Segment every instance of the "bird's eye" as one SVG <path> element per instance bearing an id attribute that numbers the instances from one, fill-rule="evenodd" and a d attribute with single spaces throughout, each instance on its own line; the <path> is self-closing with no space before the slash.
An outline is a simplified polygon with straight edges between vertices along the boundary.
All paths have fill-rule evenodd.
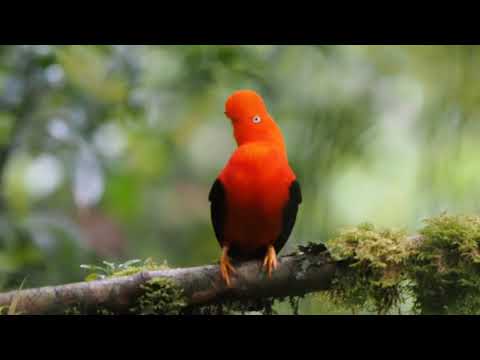
<path id="1" fill-rule="evenodd" d="M 261 122 L 261 117 L 259 115 L 255 115 L 252 119 L 252 122 L 255 124 L 257 124 Z"/>

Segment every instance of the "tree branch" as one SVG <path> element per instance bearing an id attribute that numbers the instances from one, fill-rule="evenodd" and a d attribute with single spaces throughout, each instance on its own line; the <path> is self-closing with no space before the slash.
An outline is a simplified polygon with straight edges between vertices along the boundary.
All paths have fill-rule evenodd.
<path id="1" fill-rule="evenodd" d="M 73 306 L 79 306 L 83 312 L 90 313 L 99 307 L 108 309 L 116 313 L 127 313 L 144 291 L 141 287 L 154 278 L 167 278 L 173 280 L 183 291 L 187 305 L 205 305 L 219 303 L 228 299 L 254 299 L 303 295 L 307 293 L 328 289 L 338 266 L 329 256 L 327 252 L 315 253 L 301 253 L 279 257 L 279 264 L 271 279 L 267 278 L 261 267 L 261 263 L 256 261 L 247 262 L 237 265 L 237 274 L 232 280 L 232 288 L 227 288 L 220 279 L 219 267 L 215 265 L 141 272 L 134 275 L 87 282 L 83 282 L 53 287 L 46 287 L 16 291 L 0 294 L 0 307 L 14 307 L 15 312 L 23 314 L 61 314 Z"/>

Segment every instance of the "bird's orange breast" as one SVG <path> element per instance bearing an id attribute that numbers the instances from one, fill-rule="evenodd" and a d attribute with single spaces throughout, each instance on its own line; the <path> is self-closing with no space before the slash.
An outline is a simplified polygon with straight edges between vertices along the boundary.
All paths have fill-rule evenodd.
<path id="1" fill-rule="evenodd" d="M 237 148 L 219 177 L 225 189 L 226 197 L 226 215 L 224 233 L 224 241 L 227 245 L 237 248 L 244 254 L 253 253 L 258 250 L 274 243 L 277 239 L 281 232 L 283 210 L 288 200 L 290 183 L 295 180 L 295 176 L 288 164 L 284 151 L 271 144 L 258 142 L 246 144 Z"/>

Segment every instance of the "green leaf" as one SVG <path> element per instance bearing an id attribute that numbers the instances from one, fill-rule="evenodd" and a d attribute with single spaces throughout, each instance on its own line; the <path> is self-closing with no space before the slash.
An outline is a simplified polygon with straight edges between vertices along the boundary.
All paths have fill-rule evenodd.
<path id="1" fill-rule="evenodd" d="M 143 260 L 137 259 L 133 259 L 131 260 L 130 260 L 124 263 L 119 265 L 118 267 L 123 269 L 133 265 L 134 264 L 140 263 Z"/>
<path id="2" fill-rule="evenodd" d="M 85 281 L 88 281 L 86 282 L 97 280 L 101 278 L 101 276 L 96 273 L 92 273 L 88 275 L 85 279 Z"/>
<path id="3" fill-rule="evenodd" d="M 115 264 L 110 262 L 105 261 L 101 261 L 111 269 L 114 270 L 115 268 Z"/>

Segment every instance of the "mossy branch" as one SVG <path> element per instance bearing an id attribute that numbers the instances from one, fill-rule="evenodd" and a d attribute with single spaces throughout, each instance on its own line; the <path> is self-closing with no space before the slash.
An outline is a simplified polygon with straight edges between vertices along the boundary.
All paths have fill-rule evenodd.
<path id="1" fill-rule="evenodd" d="M 425 314 L 480 314 L 480 216 L 449 216 L 445 214 L 428 220 L 417 236 L 410 237 L 402 230 L 380 229 L 368 224 L 345 230 L 326 243 L 300 246 L 298 252 L 280 258 L 278 267 L 269 280 L 258 261 L 235 264 L 237 271 L 230 289 L 220 279 L 219 266 L 213 265 L 179 269 L 169 269 L 149 261 L 139 265 L 140 260 L 132 260 L 120 265 L 104 262 L 107 267 L 83 266 L 88 269 L 105 272 L 104 279 L 60 286 L 16 291 L 0 294 L 0 313 L 41 314 L 152 314 L 226 313 L 260 310 L 271 314 L 273 299 L 290 297 L 292 307 L 298 312 L 298 303 L 292 298 L 326 289 L 330 299 L 353 310 L 369 310 L 382 314 L 400 311 L 407 298 L 413 301 L 411 312 Z M 88 275 L 87 280 L 97 279 L 99 275 L 95 273 Z"/>
<path id="2" fill-rule="evenodd" d="M 14 302 L 17 314 L 61 314 L 70 313 L 93 314 L 101 313 L 130 314 L 143 312 L 139 305 L 144 305 L 152 291 L 171 288 L 178 288 L 177 298 L 172 300 L 181 300 L 184 309 L 205 305 L 218 304 L 227 301 L 247 299 L 261 299 L 275 297 L 300 296 L 312 292 L 328 289 L 337 267 L 326 252 L 316 253 L 312 252 L 284 256 L 279 259 L 279 266 L 270 280 L 266 277 L 259 262 L 255 261 L 237 264 L 238 275 L 233 279 L 231 288 L 227 288 L 220 279 L 218 265 L 212 265 L 186 268 L 143 271 L 133 275 L 107 278 L 102 280 L 90 281 L 52 287 L 46 287 L 16 291 L 0 294 L 0 308 L 8 308 Z"/>

